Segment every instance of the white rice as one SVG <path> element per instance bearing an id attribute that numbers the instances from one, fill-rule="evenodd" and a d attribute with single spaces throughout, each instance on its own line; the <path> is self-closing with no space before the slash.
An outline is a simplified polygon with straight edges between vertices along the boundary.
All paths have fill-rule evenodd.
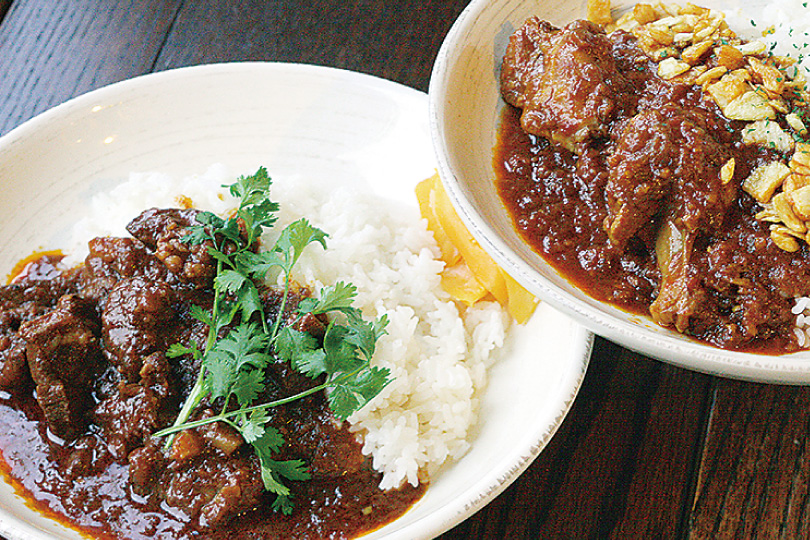
<path id="1" fill-rule="evenodd" d="M 776 55 L 789 56 L 797 60 L 799 69 L 807 76 L 810 71 L 810 3 L 806 0 L 774 0 L 770 2 L 754 2 L 743 0 L 727 0 L 721 4 L 729 27 L 741 37 L 750 40 L 759 40 L 767 44 L 770 52 Z"/>
<path id="2" fill-rule="evenodd" d="M 301 259 L 293 278 L 315 290 L 339 280 L 349 281 L 359 288 L 355 304 L 370 318 L 386 314 L 390 321 L 386 335 L 379 341 L 373 364 L 388 367 L 396 379 L 370 404 L 350 418 L 351 429 L 363 436 L 363 453 L 372 457 L 373 467 L 383 473 L 382 489 L 396 487 L 407 481 L 413 484 L 436 473 L 442 465 L 462 456 L 470 446 L 470 435 L 475 426 L 478 401 L 487 381 L 487 372 L 503 342 L 510 321 L 498 304 L 484 303 L 462 312 L 440 287 L 441 263 L 435 242 L 415 208 L 336 185 L 324 190 L 324 183 L 302 178 L 286 179 L 274 178 L 272 198 L 282 204 L 277 227 L 268 234 L 267 242 L 288 223 L 303 216 L 328 233 L 328 253 L 312 245 Z M 189 196 L 196 207 L 222 213 L 237 206 L 220 186 L 234 182 L 222 166 L 214 166 L 203 174 L 178 180 L 162 174 L 135 174 L 108 194 L 95 196 L 90 214 L 75 226 L 71 260 L 80 262 L 86 254 L 86 241 L 97 235 L 125 235 L 124 225 L 145 208 L 177 206 L 177 195 Z"/>
<path id="3" fill-rule="evenodd" d="M 797 343 L 800 348 L 810 348 L 810 297 L 797 297 L 791 310 L 792 314 L 796 316 L 793 331 Z"/>

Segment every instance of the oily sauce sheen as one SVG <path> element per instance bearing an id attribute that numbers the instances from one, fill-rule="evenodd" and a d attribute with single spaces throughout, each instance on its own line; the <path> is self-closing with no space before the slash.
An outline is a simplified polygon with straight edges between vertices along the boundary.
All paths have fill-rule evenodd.
<path id="1" fill-rule="evenodd" d="M 520 127 L 518 110 L 508 105 L 503 112 L 495 158 L 499 193 L 525 240 L 573 282 L 598 299 L 611 302 L 637 313 L 645 313 L 654 296 L 659 275 L 653 258 L 646 253 L 629 252 L 616 255 L 610 251 L 603 225 L 607 212 L 604 203 L 582 176 L 595 177 L 605 174 L 604 165 L 591 158 L 578 167 L 572 154 L 542 138 L 525 133 Z"/>
<path id="2" fill-rule="evenodd" d="M 0 468 L 33 508 L 97 539 L 230 539 L 351 538 L 395 520 L 425 493 L 426 485 L 380 491 L 381 474 L 374 471 L 355 436 L 332 415 L 323 392 L 267 411 L 268 424 L 284 438 L 272 460 L 303 460 L 312 479 L 287 482 L 295 505 L 290 516 L 272 509 L 275 497 L 264 490 L 259 459 L 237 431 L 220 421 L 179 432 L 168 452 L 154 433 L 174 420 L 200 369 L 192 355 L 170 356 L 164 352 L 172 343 L 203 343 L 208 327 L 192 314 L 193 306 L 211 310 L 214 262 L 203 245 L 188 248 L 179 240 L 197 219 L 196 209 L 150 209 L 127 226 L 133 238 L 100 237 L 91 241 L 85 263 L 71 269 L 61 269 L 59 254 L 46 254 L 26 261 L 24 268 L 0 293 Z M 326 328 L 317 317 L 293 319 L 293 312 L 309 291 L 295 288 L 283 303 L 281 290 L 262 286 L 259 292 L 267 321 L 295 320 L 296 328 L 318 340 Z M 310 389 L 315 382 L 294 370 L 286 361 L 276 359 L 264 367 L 267 384 L 257 391 L 262 402 L 275 401 Z M 221 400 L 203 399 L 191 419 L 210 417 L 227 405 Z"/>
<path id="3" fill-rule="evenodd" d="M 283 516 L 270 510 L 271 498 L 267 496 L 262 505 L 237 517 L 221 530 L 201 531 L 181 512 L 137 495 L 128 485 L 128 466 L 117 462 L 101 448 L 103 442 L 96 438 L 98 448 L 94 453 L 96 474 L 78 477 L 66 472 L 65 466 L 70 461 L 73 448 L 54 440 L 45 427 L 33 397 L 13 397 L 5 392 L 0 392 L 0 446 L 3 450 L 0 469 L 18 490 L 24 493 L 30 506 L 43 514 L 100 539 L 227 539 L 316 538 L 352 538 L 396 519 L 424 494 L 425 486 L 413 487 L 408 484 L 400 490 L 381 491 L 378 487 L 380 475 L 369 468 L 339 480 L 312 481 L 291 486 L 299 503 L 291 516 Z"/>
<path id="4" fill-rule="evenodd" d="M 662 291 L 662 274 L 656 250 L 657 237 L 669 218 L 690 235 L 689 257 L 683 280 L 693 307 L 683 333 L 722 348 L 773 353 L 792 351 L 792 298 L 810 294 L 810 254 L 805 244 L 794 254 L 778 249 L 769 238 L 768 226 L 756 220 L 757 203 L 738 187 L 754 168 L 780 155 L 771 150 L 741 144 L 740 123 L 725 119 L 714 104 L 702 98 L 700 87 L 670 83 L 657 77 L 655 64 L 646 58 L 631 35 L 620 31 L 607 35 L 582 20 L 561 30 L 531 19 L 512 39 L 502 72 L 502 91 L 508 104 L 503 110 L 494 157 L 497 190 L 521 236 L 555 268 L 590 296 L 645 316 Z M 546 57 L 546 70 L 559 69 L 571 91 L 564 103 L 544 103 L 535 110 L 525 88 L 547 83 L 534 81 L 531 63 L 539 54 L 531 49 L 539 42 Z M 582 141 L 565 124 L 576 126 L 577 114 L 592 106 L 601 91 L 610 95 L 613 115 Z M 720 166 L 732 156 L 737 164 L 732 182 L 727 187 L 702 184 L 706 178 L 717 178 Z M 583 72 L 603 83 L 586 91 L 591 80 L 570 81 Z M 654 203 L 638 195 L 646 190 L 664 193 Z M 540 135 L 526 131 L 530 123 Z M 621 208 L 622 196 L 631 200 Z"/>

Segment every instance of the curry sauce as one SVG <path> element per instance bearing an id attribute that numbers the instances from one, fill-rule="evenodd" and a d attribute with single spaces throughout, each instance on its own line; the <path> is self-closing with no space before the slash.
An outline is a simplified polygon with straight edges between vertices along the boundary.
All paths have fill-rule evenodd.
<path id="1" fill-rule="evenodd" d="M 522 237 L 555 268 L 588 294 L 634 313 L 650 315 L 656 322 L 722 348 L 773 353 L 796 350 L 791 309 L 795 298 L 810 294 L 810 252 L 806 243 L 789 252 L 776 244 L 770 227 L 761 218 L 762 205 L 744 188 L 754 172 L 773 161 L 790 159 L 787 151 L 745 140 L 746 121 L 729 118 L 694 80 L 661 77 L 660 63 L 643 50 L 637 35 L 619 29 L 609 33 L 596 24 L 579 20 L 560 29 L 533 17 L 513 35 L 503 63 L 501 89 L 507 104 L 502 116 L 494 159 L 498 191 Z M 710 49 L 704 49 L 708 71 L 717 60 Z"/>

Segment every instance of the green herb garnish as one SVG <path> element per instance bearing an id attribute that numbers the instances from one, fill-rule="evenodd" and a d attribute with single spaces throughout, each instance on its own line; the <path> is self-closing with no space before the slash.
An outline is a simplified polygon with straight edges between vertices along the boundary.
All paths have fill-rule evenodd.
<path id="1" fill-rule="evenodd" d="M 228 190 L 241 201 L 235 216 L 225 219 L 207 211 L 198 214 L 199 225 L 189 227 L 183 241 L 195 245 L 208 243 L 208 251 L 217 262 L 212 310 L 208 312 L 195 306 L 191 314 L 210 328 L 204 348 L 195 343 L 173 345 L 166 353 L 170 358 L 190 354 L 201 365 L 197 380 L 172 426 L 157 432 L 155 436 L 163 436 L 215 422 L 224 422 L 238 431 L 247 443 L 251 444 L 259 459 L 264 488 L 277 495 L 272 508 L 288 515 L 292 510 L 290 491 L 282 480 L 300 481 L 311 478 L 302 460 L 277 461 L 272 457 L 284 444 L 283 436 L 268 423 L 267 410 L 325 390 L 330 408 L 337 418 L 345 419 L 365 405 L 390 382 L 389 370 L 369 365 L 377 340 L 385 333 L 386 317 L 369 322 L 351 304 L 356 295 L 355 286 L 341 282 L 322 289 L 318 298 L 306 298 L 299 302 L 294 316 L 296 320 L 308 316 L 325 316 L 329 320 L 322 342 L 310 334 L 296 329 L 294 324 L 281 325 L 289 295 L 291 271 L 308 245 L 316 243 L 326 248 L 326 234 L 302 218 L 283 229 L 273 249 L 257 253 L 252 248 L 264 230 L 275 225 L 278 205 L 269 199 L 270 178 L 263 167 L 255 175 L 239 178 Z M 275 383 L 266 377 L 266 368 L 274 359 L 273 354 L 309 378 L 323 377 L 323 381 L 300 393 L 269 402 L 255 403 L 267 386 Z M 284 285 L 277 318 L 268 324 L 257 285 L 272 272 L 280 272 Z M 211 404 L 220 399 L 223 403 L 219 414 L 200 420 L 188 420 L 196 408 L 206 397 Z M 173 437 L 168 437 L 165 448 L 171 447 Z"/>

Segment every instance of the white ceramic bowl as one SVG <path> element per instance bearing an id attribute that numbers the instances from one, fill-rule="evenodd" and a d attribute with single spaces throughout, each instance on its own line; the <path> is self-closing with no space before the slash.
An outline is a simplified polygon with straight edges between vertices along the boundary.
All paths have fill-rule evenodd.
<path id="1" fill-rule="evenodd" d="M 510 35 L 529 17 L 535 14 L 559 26 L 585 15 L 586 1 L 473 0 L 451 28 L 438 54 L 431 80 L 429 94 L 431 130 L 442 179 L 462 218 L 485 249 L 522 284 L 541 298 L 579 321 L 597 333 L 631 349 L 684 367 L 718 375 L 753 380 L 797 384 L 810 383 L 810 354 L 804 352 L 780 356 L 766 356 L 719 350 L 660 327 L 647 318 L 634 315 L 593 299 L 574 286 L 551 267 L 520 238 L 494 188 L 493 149 L 496 142 L 496 129 L 504 103 L 500 97 L 498 83 L 501 60 Z M 630 4 L 625 1 L 613 7 L 620 12 Z M 715 1 L 708 3 L 710 7 L 727 7 Z"/>
<path id="2" fill-rule="evenodd" d="M 93 195 L 127 179 L 129 171 L 162 171 L 181 178 L 203 174 L 212 163 L 224 164 L 235 174 L 247 174 L 264 164 L 274 179 L 305 177 L 322 181 L 326 190 L 337 183 L 355 183 L 379 195 L 397 201 L 417 219 L 414 184 L 434 172 L 435 162 L 429 139 L 427 96 L 410 88 L 362 74 L 320 67 L 291 64 L 250 63 L 201 66 L 159 73 L 119 83 L 84 95 L 46 112 L 0 138 L 0 271 L 9 272 L 16 261 L 36 250 L 69 246 L 71 226 L 89 210 Z M 538 455 L 561 424 L 583 380 L 593 336 L 580 325 L 542 304 L 530 322 L 515 331 L 506 345 L 508 353 L 489 371 L 489 385 L 481 397 L 480 422 L 467 454 L 434 477 L 424 497 L 403 517 L 368 535 L 367 539 L 412 540 L 434 537 L 474 513 L 509 485 Z M 33 511 L 8 483 L 0 480 L 0 537 L 12 540 L 79 540 L 84 537 Z"/>

